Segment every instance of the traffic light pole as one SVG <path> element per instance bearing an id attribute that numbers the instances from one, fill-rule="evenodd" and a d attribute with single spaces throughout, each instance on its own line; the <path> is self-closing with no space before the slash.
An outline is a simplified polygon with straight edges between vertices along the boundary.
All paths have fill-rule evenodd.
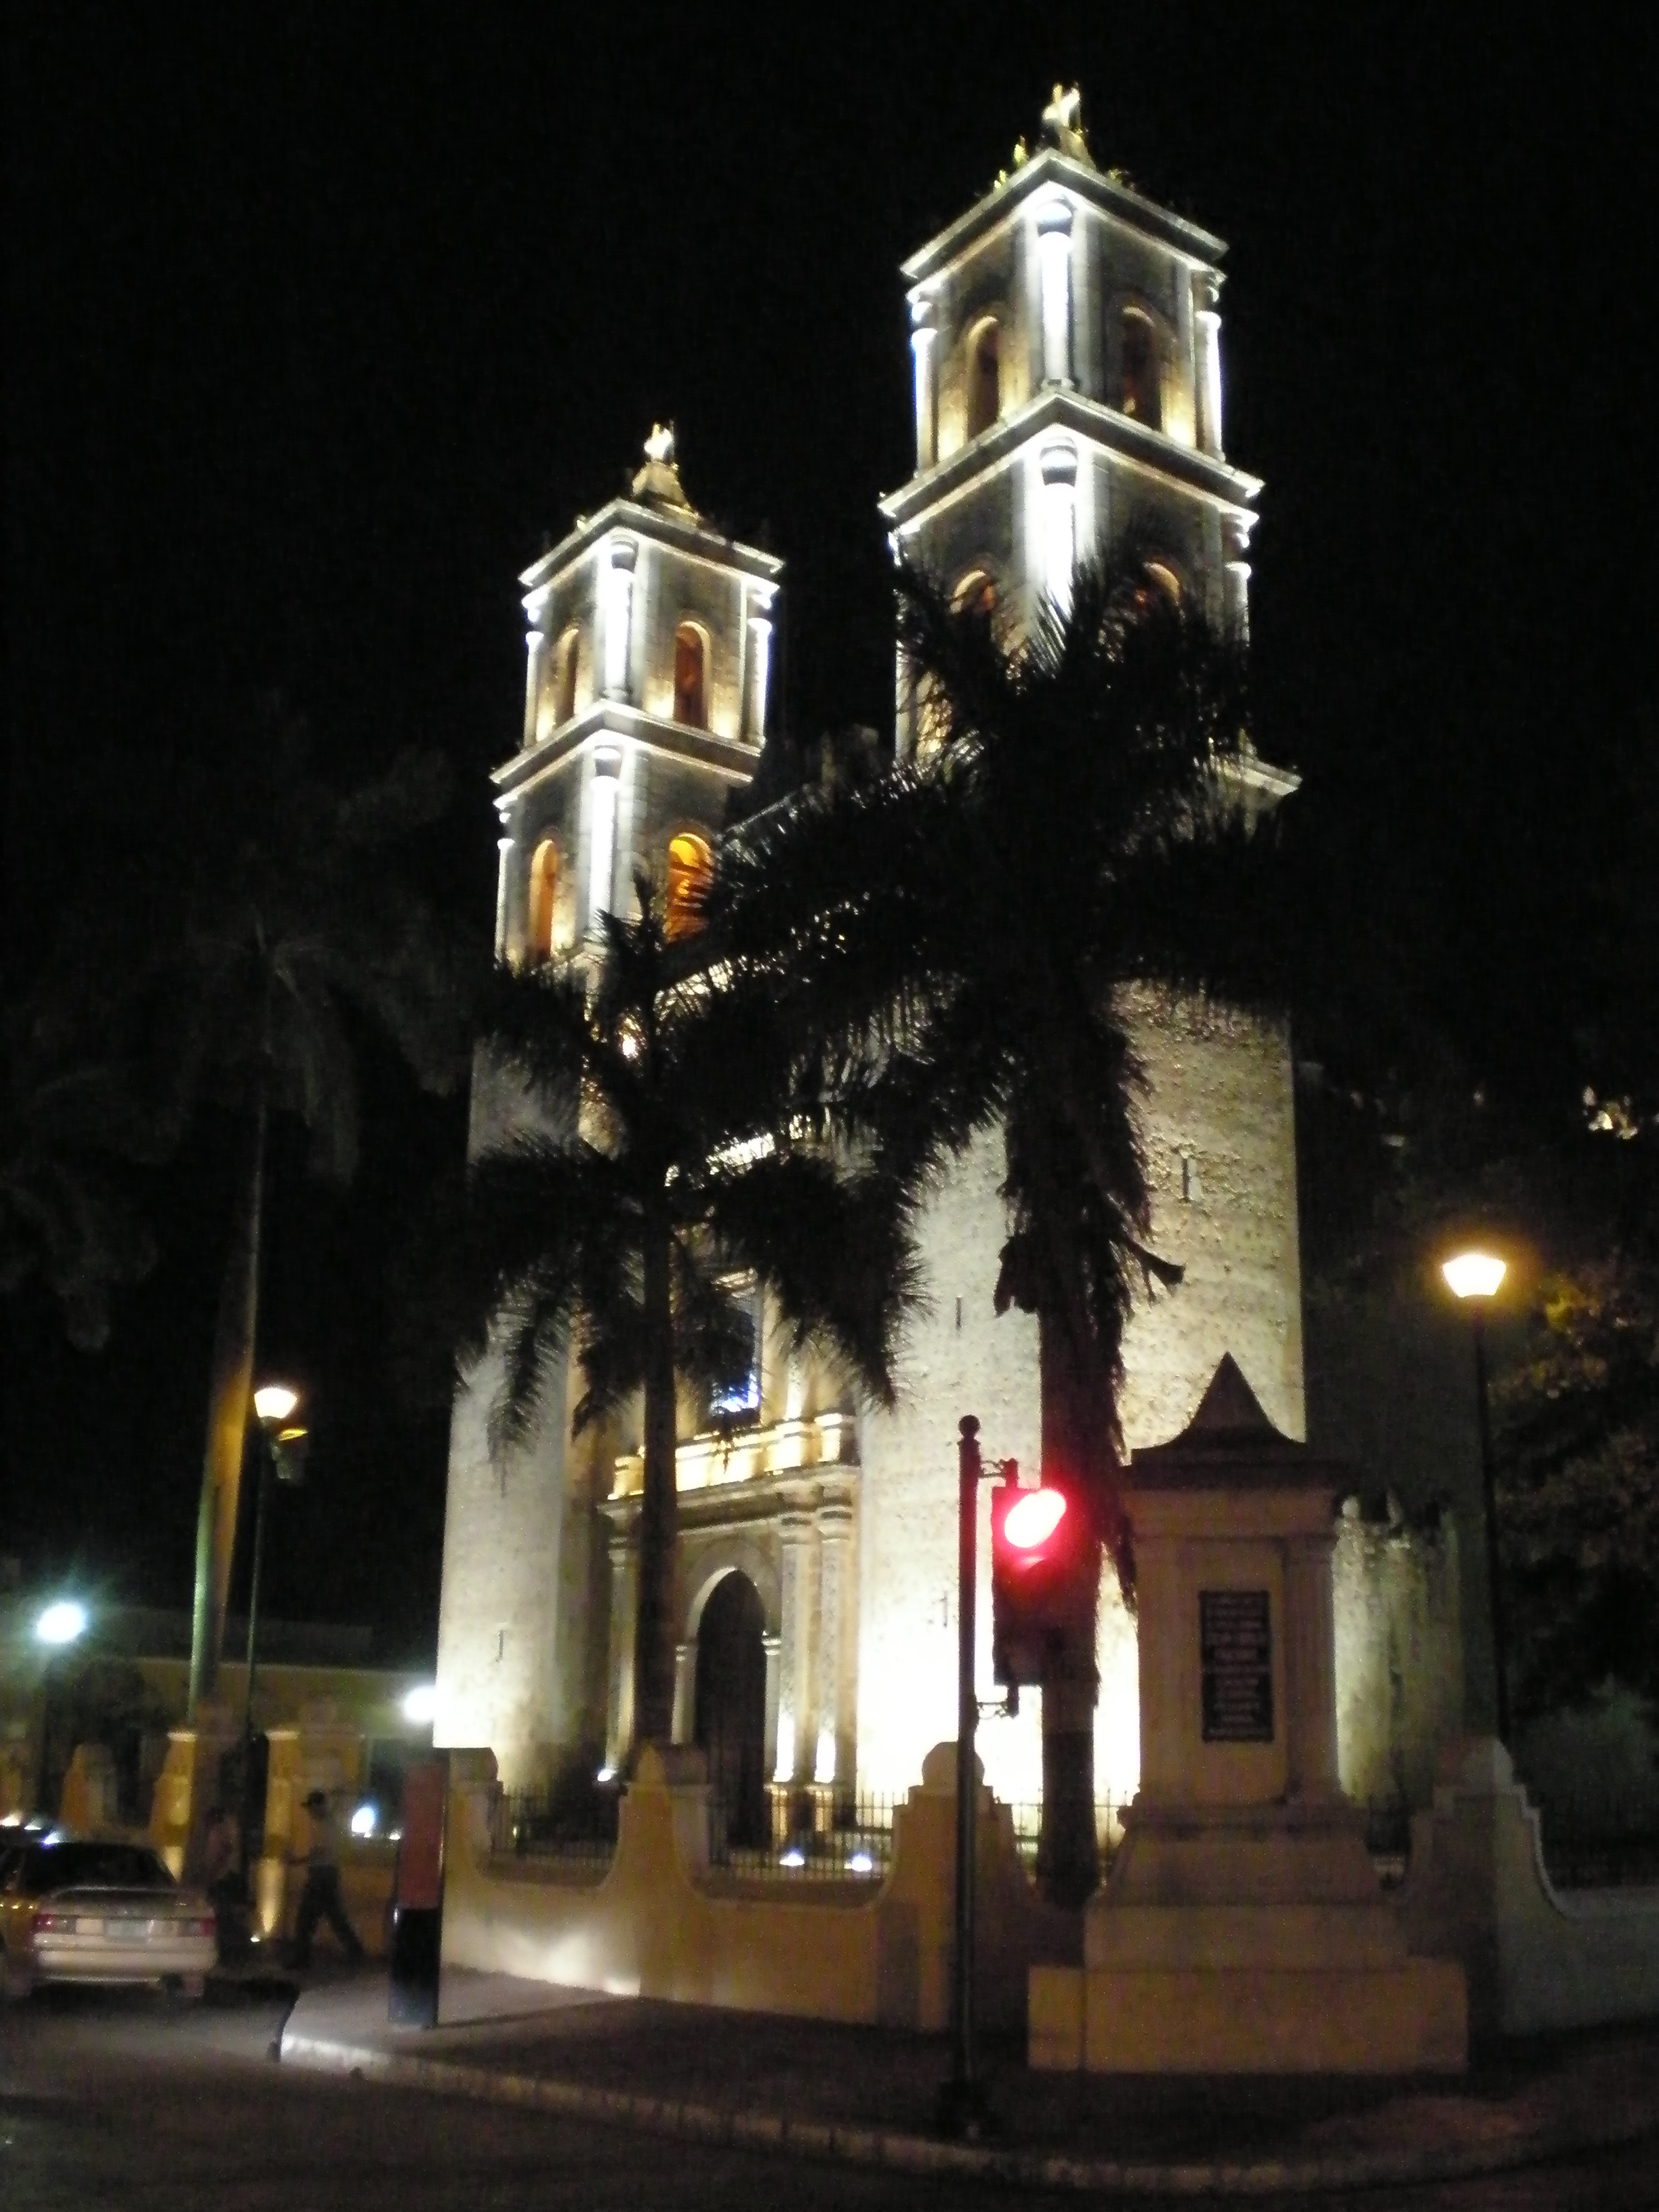
<path id="1" fill-rule="evenodd" d="M 944 2132 L 974 2141 L 984 2132 L 987 2118 L 985 2094 L 975 2075 L 974 2050 L 974 1978 L 976 1824 L 978 1793 L 975 1775 L 975 1740 L 978 1715 L 975 1675 L 976 1541 L 978 1488 L 982 1472 L 978 1420 L 969 1414 L 959 1421 L 958 1719 L 957 1756 L 955 1934 L 952 2074 L 939 2096 L 939 2121 Z"/>

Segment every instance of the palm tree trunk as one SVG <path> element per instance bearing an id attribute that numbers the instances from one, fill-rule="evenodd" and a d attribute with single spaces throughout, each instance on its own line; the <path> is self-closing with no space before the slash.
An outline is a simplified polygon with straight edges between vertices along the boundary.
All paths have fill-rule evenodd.
<path id="1" fill-rule="evenodd" d="M 644 1301 L 647 1346 L 644 1392 L 644 1451 L 643 1490 L 639 1528 L 639 1574 L 635 1653 L 634 1752 L 647 1742 L 667 1743 L 672 1738 L 675 1667 L 674 1577 L 678 1510 L 677 1477 L 677 1413 L 670 1242 L 666 1225 L 647 1226 L 643 1251 Z"/>
<path id="2" fill-rule="evenodd" d="M 1037 1872 L 1042 1892 L 1052 1902 L 1070 1907 L 1080 1906 L 1097 1885 L 1099 1871 L 1094 1800 L 1094 1717 L 1099 1685 L 1095 1646 L 1102 1550 L 1092 1533 L 1079 1549 L 1064 1653 L 1042 1686 L 1043 1794 Z M 1044 1315 L 1039 1316 L 1042 1464 L 1046 1480 L 1063 1473 L 1081 1498 L 1092 1495 L 1092 1471 L 1101 1452 L 1108 1408 L 1094 1403 L 1085 1363 L 1080 1361 L 1062 1322 Z"/>
<path id="3" fill-rule="evenodd" d="M 221 1659 L 252 1388 L 256 1336 L 268 1107 L 267 1085 L 263 1060 L 250 1129 L 250 1150 L 228 1256 L 216 1325 L 207 1431 L 197 1536 L 188 1716 L 193 1723 L 200 1705 L 214 1690 Z"/>

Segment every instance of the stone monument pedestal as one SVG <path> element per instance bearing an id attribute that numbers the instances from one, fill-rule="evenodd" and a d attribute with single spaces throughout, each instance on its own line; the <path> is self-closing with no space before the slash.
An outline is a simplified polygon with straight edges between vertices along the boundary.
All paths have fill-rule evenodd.
<path id="1" fill-rule="evenodd" d="M 1339 1471 L 1273 1429 L 1231 1358 L 1224 1359 L 1189 1429 L 1170 1443 L 1136 1454 L 1125 1485 L 1139 1579 L 1142 1779 L 1108 1884 L 1085 1910 L 1083 1969 L 1033 1969 L 1029 2014 L 1030 2064 L 1066 2071 L 1208 2073 L 1462 2071 L 1468 2062 L 1467 2005 L 1462 1971 L 1455 1962 L 1415 1956 L 1364 1851 L 1361 1820 L 1337 1780 L 1330 1558 Z"/>

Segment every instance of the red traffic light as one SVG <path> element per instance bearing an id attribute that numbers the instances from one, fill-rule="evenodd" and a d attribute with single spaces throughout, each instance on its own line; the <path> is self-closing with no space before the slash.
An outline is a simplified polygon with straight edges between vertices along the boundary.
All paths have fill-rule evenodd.
<path id="1" fill-rule="evenodd" d="M 994 1679 L 1009 1687 L 1046 1682 L 1064 1667 L 1080 1620 L 1079 1589 L 1086 1527 L 1065 1491 L 1052 1484 L 1028 1489 L 1019 1486 L 1017 1466 L 1006 1462 L 1004 1480 L 991 1492 Z"/>
<path id="2" fill-rule="evenodd" d="M 1001 1523 L 1001 1533 L 1007 1544 L 1018 1551 L 1030 1552 L 1048 1544 L 1067 1510 L 1067 1502 L 1061 1492 L 1049 1487 L 1021 1492 L 1010 1504 Z"/>

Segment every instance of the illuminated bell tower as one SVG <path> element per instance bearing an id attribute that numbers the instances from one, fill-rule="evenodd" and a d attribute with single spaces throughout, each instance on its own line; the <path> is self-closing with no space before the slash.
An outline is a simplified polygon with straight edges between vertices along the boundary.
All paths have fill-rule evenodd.
<path id="1" fill-rule="evenodd" d="M 527 683 L 521 747 L 495 775 L 501 828 L 496 930 L 498 957 L 532 962 L 592 939 L 602 912 L 633 909 L 632 872 L 643 864 L 670 898 L 720 834 L 728 793 L 752 779 L 768 728 L 775 601 L 783 564 L 771 555 L 720 536 L 691 505 L 680 482 L 672 429 L 654 428 L 629 492 L 587 518 L 523 574 Z"/>
<path id="2" fill-rule="evenodd" d="M 1147 553 L 1168 585 L 1196 600 L 1212 623 L 1249 630 L 1249 540 L 1261 481 L 1228 463 L 1222 445 L 1219 292 L 1224 243 L 1095 165 L 1081 129 L 1079 94 L 1056 89 L 1036 150 L 1016 146 L 1013 165 L 986 196 L 905 263 L 912 325 L 917 469 L 908 483 L 882 503 L 897 550 L 955 586 L 984 579 L 1014 629 L 1029 624 L 1042 596 L 1066 608 L 1076 566 L 1128 540 Z M 914 739 L 902 700 L 901 748 Z"/>
<path id="3" fill-rule="evenodd" d="M 1249 538 L 1261 483 L 1228 461 L 1223 449 L 1219 240 L 1097 167 L 1083 137 L 1077 93 L 1056 91 L 1033 150 L 1022 144 L 988 192 L 904 264 L 912 322 L 916 465 L 910 480 L 881 503 L 896 550 L 962 595 L 990 601 L 1005 638 L 1018 639 L 1046 598 L 1065 610 L 1079 563 L 1133 546 L 1156 582 L 1239 635 L 1249 632 Z M 1121 1009 L 1148 1084 L 1140 1112 L 1156 1247 L 1186 1269 L 1180 1289 L 1136 1308 L 1126 1334 L 1121 1423 L 1132 1449 L 1183 1430 L 1224 1354 L 1231 1353 L 1279 1430 L 1305 1434 L 1291 1066 L 1284 1026 L 1136 989 Z M 927 1308 L 908 1337 L 894 1413 L 864 1419 L 859 1747 L 860 1784 L 879 1791 L 907 1786 L 929 1746 L 954 1732 L 955 1487 L 950 1445 L 963 1413 L 977 1414 L 988 1451 L 1038 1467 L 1042 1431 L 1036 1320 L 992 1310 L 1005 1224 L 1001 1133 L 990 1133 L 956 1161 L 920 1224 Z M 1139 1765 L 1134 1631 L 1109 1575 L 1101 1607 L 1100 1694 L 1093 1713 L 1097 1795 L 1132 1796 Z M 1041 1794 L 1041 1748 L 1032 1698 L 1017 1720 L 988 1721 L 978 1735 L 988 1781 L 1014 1802 Z M 1259 811 L 1295 790 L 1297 779 L 1251 756 L 1236 773 L 1241 801 Z M 918 734 L 901 673 L 896 720 L 901 756 Z M 980 1595 L 981 1680 L 990 1680 L 988 1579 Z M 1066 823 L 1053 825 L 1055 872 L 1068 866 Z"/>
<path id="4" fill-rule="evenodd" d="M 731 793 L 755 775 L 772 709 L 772 644 L 782 565 L 774 556 L 723 537 L 692 507 L 679 480 L 672 430 L 655 428 L 627 494 L 586 517 L 520 577 L 527 629 L 525 718 L 518 750 L 494 775 L 500 825 L 496 955 L 526 966 L 593 944 L 604 913 L 635 911 L 635 872 L 643 866 L 665 899 L 672 933 L 709 862 Z M 508 1782 L 530 1783 L 606 1738 L 605 1533 L 596 1508 L 611 1492 L 612 1468 L 595 1439 L 571 1437 L 568 1389 L 550 1391 L 540 1426 L 522 1443 L 492 1455 L 486 1422 L 500 1368 L 492 1352 L 458 1392 L 453 1414 L 437 1668 L 436 1742 L 493 1747 Z M 474 1078 L 470 1144 L 474 1154 L 496 1142 L 526 1111 L 522 1092 L 481 1060 Z M 630 1562 L 611 1546 L 612 1593 L 625 1590 Z M 629 1650 L 624 1604 L 612 1601 L 614 1635 Z"/>

